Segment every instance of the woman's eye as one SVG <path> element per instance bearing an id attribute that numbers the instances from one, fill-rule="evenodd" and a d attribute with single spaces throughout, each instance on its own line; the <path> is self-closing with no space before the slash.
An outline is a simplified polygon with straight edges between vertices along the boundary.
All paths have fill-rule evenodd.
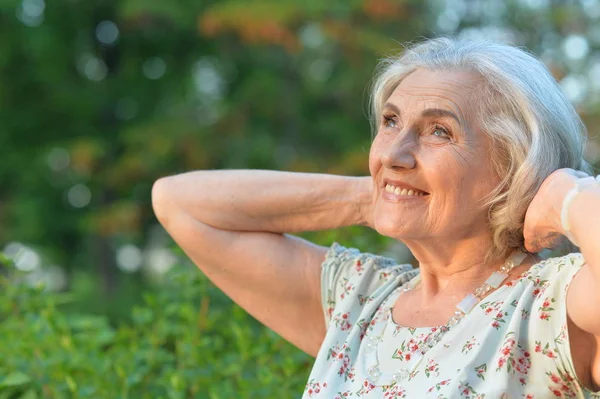
<path id="1" fill-rule="evenodd" d="M 434 126 L 432 134 L 433 135 L 437 137 L 444 138 L 451 138 L 451 135 L 447 129 L 441 126 Z"/>
<path id="2" fill-rule="evenodd" d="M 386 127 L 393 128 L 397 127 L 397 124 L 394 117 L 384 115 L 383 118 L 383 125 Z"/>

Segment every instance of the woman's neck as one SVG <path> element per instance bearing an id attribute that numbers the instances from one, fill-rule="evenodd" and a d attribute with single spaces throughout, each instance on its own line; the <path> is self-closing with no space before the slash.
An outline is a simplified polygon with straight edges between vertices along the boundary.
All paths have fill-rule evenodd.
<path id="1" fill-rule="evenodd" d="M 404 241 L 418 261 L 421 273 L 421 281 L 417 290 L 424 301 L 428 302 L 448 297 L 464 296 L 473 291 L 482 284 L 491 274 L 502 266 L 512 251 L 508 250 L 501 256 L 486 263 L 486 255 L 493 245 L 490 237 L 474 237 L 455 241 L 450 240 Z M 515 268 L 515 273 L 521 273 L 535 261 L 529 256 L 530 262 L 523 262 L 522 266 Z"/>

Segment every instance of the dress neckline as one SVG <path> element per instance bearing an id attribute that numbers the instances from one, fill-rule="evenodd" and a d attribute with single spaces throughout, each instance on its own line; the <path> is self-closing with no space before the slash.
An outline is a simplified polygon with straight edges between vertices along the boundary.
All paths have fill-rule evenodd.
<path id="1" fill-rule="evenodd" d="M 381 305 L 382 306 L 387 306 L 389 309 L 386 316 L 386 323 L 391 324 L 394 328 L 401 329 L 407 329 L 412 331 L 429 330 L 437 329 L 447 327 L 448 324 L 432 326 L 414 327 L 406 326 L 396 323 L 393 319 L 393 306 L 391 306 L 390 301 L 393 303 L 397 300 L 404 285 L 399 285 L 392 291 Z M 503 285 L 485 297 L 484 299 L 488 300 L 496 295 L 514 287 L 521 282 L 524 278 L 528 276 L 533 268 L 546 262 L 546 259 L 539 262 L 535 263 L 522 273 L 512 280 Z M 418 278 L 420 271 L 419 274 L 412 278 Z M 410 281 L 406 283 L 407 285 Z"/>

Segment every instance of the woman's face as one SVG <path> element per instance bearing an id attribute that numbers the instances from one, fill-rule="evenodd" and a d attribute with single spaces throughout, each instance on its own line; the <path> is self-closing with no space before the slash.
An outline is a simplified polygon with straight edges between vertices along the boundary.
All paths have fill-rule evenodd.
<path id="1" fill-rule="evenodd" d="M 475 112 L 482 82 L 478 75 L 468 72 L 435 72 L 419 69 L 407 76 L 394 91 L 383 108 L 380 126 L 371 148 L 369 166 L 374 182 L 374 221 L 376 230 L 382 234 L 402 240 L 423 239 L 446 239 L 453 240 L 489 234 L 487 211 L 480 206 L 480 201 L 496 187 L 500 181 L 493 172 L 490 156 L 490 141 L 478 126 Z"/>

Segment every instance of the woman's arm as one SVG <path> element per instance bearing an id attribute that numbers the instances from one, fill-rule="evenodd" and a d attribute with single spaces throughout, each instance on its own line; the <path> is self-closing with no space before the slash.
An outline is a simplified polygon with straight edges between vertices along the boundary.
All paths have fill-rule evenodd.
<path id="1" fill-rule="evenodd" d="M 575 275 L 569 287 L 566 299 L 569 337 L 571 345 L 571 351 L 577 374 L 582 381 L 591 387 L 600 387 L 600 321 L 600 186 L 590 178 L 580 182 L 582 190 L 574 196 L 568 194 L 581 176 L 575 171 L 568 169 L 561 169 L 550 175 L 543 184 L 530 206 L 525 222 L 525 235 L 528 248 L 538 250 L 554 241 L 557 233 L 570 237 L 579 247 L 586 263 Z"/>
<path id="2" fill-rule="evenodd" d="M 571 169 L 561 169 L 552 173 L 543 183 L 527 211 L 524 233 L 526 246 L 531 252 L 536 252 L 545 247 L 552 247 L 559 235 L 569 236 L 580 248 L 586 263 L 575 275 L 569 287 L 566 299 L 569 338 L 574 365 L 579 379 L 590 388 L 600 387 L 600 321 L 600 185 L 587 181 L 578 194 L 565 204 L 565 198 L 581 176 L 578 172 Z M 563 215 L 569 230 L 566 231 L 563 225 Z"/>
<path id="3" fill-rule="evenodd" d="M 595 336 L 600 336 L 600 185 L 596 183 L 584 188 L 574 197 L 567 209 L 568 222 L 570 226 L 570 234 L 578 246 L 585 260 L 586 264 L 574 278 L 569 291 L 567 309 L 571 318 L 579 328 Z M 566 194 L 573 186 L 574 182 L 564 183 L 559 198 L 565 198 Z M 561 223 L 556 222 L 561 234 L 567 235 Z"/>
<path id="4" fill-rule="evenodd" d="M 327 229 L 357 224 L 370 225 L 371 191 L 371 178 L 363 178 L 268 171 L 224 170 L 191 172 L 158 180 L 153 187 L 153 205 L 159 221 L 190 258 L 220 289 L 261 322 L 307 353 L 316 356 L 325 335 L 325 325 L 320 296 L 320 267 L 327 249 L 284 233 Z"/>
<path id="5" fill-rule="evenodd" d="M 155 189 L 163 202 L 167 201 L 169 206 L 155 208 L 158 218 L 166 219 L 172 206 L 178 207 L 195 219 L 216 228 L 234 231 L 256 231 L 284 233 L 315 231 L 354 225 L 370 225 L 371 213 L 365 211 L 370 208 L 372 198 L 370 194 L 371 177 L 350 177 L 322 174 L 299 173 L 259 170 L 220 170 L 216 171 L 195 171 L 161 179 L 156 182 Z"/>

